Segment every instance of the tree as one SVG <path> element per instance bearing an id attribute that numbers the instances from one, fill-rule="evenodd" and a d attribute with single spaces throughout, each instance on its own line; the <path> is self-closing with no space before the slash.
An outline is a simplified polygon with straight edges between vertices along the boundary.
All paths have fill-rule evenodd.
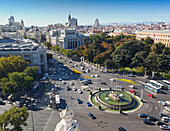
<path id="1" fill-rule="evenodd" d="M 28 66 L 24 71 L 25 75 L 28 76 L 33 77 L 33 79 L 35 79 L 37 75 L 38 69 L 38 67 L 36 66 L 30 66 L 32 67 Z"/>
<path id="2" fill-rule="evenodd" d="M 28 37 L 26 36 L 24 36 L 24 39 L 28 39 Z"/>
<path id="3" fill-rule="evenodd" d="M 154 40 L 152 38 L 148 37 L 145 39 L 145 43 L 147 44 L 151 44 L 151 46 L 154 42 Z"/>
<path id="4" fill-rule="evenodd" d="M 49 42 L 44 42 L 44 43 L 48 48 L 48 49 L 52 47 L 52 44 Z"/>
<path id="5" fill-rule="evenodd" d="M 51 53 L 47 53 L 47 62 L 50 58 L 51 60 L 53 56 Z"/>
<path id="6" fill-rule="evenodd" d="M 3 129 L 8 130 L 7 126 L 9 126 L 10 125 L 15 127 L 12 130 L 22 131 L 22 127 L 21 127 L 22 125 L 25 126 L 27 125 L 26 121 L 29 115 L 28 111 L 27 113 L 27 108 L 25 106 L 21 108 L 16 108 L 18 107 L 14 106 L 12 107 L 8 110 L 4 110 L 6 111 L 4 113 L 0 115 L 0 127 Z"/>

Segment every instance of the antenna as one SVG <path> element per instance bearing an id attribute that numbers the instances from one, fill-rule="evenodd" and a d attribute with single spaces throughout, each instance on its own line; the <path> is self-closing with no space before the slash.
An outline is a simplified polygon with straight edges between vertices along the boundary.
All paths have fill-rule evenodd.
<path id="1" fill-rule="evenodd" d="M 10 9 L 11 17 L 12 15 L 12 10 Z"/>

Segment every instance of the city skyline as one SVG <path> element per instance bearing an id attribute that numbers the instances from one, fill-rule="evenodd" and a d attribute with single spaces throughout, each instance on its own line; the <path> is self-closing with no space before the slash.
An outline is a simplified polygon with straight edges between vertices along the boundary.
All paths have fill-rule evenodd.
<path id="1" fill-rule="evenodd" d="M 0 25 L 4 25 L 8 23 L 8 19 L 12 14 L 15 18 L 15 21 L 20 21 L 22 18 L 24 21 L 26 26 L 36 25 L 37 26 L 46 26 L 50 24 L 63 23 L 67 22 L 68 15 L 70 11 L 70 15 L 78 20 L 78 25 L 90 25 L 94 24 L 96 17 L 100 23 L 131 22 L 140 22 L 147 21 L 145 22 L 156 21 L 161 21 L 170 22 L 170 1 L 166 0 L 159 1 L 157 0 L 148 0 L 150 1 L 142 0 L 137 1 L 133 0 L 128 1 L 124 0 L 119 1 L 104 0 L 106 1 L 100 0 L 96 0 L 88 1 L 90 0 L 83 1 L 73 0 L 75 1 L 67 0 L 62 1 L 56 0 L 49 0 L 51 1 L 43 0 L 37 0 L 35 1 L 31 0 L 28 2 L 19 0 L 15 1 L 9 0 L 1 1 L 0 16 Z M 163 2 L 164 6 L 160 6 Z"/>

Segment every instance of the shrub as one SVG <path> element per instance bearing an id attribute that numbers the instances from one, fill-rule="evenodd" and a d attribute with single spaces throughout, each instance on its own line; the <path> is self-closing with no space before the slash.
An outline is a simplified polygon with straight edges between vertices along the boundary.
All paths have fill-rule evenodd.
<path id="1" fill-rule="evenodd" d="M 90 92 L 90 95 L 92 95 L 92 92 Z"/>
<path id="2" fill-rule="evenodd" d="M 167 79 L 170 79 L 170 74 L 166 73 L 163 73 L 162 76 Z"/>
<path id="3" fill-rule="evenodd" d="M 111 86 L 110 88 L 109 86 L 109 90 L 112 90 Z"/>
<path id="4" fill-rule="evenodd" d="M 98 108 L 101 110 L 101 106 L 99 104 Z"/>
<path id="5" fill-rule="evenodd" d="M 101 91 L 101 88 L 98 88 L 99 92 Z"/>

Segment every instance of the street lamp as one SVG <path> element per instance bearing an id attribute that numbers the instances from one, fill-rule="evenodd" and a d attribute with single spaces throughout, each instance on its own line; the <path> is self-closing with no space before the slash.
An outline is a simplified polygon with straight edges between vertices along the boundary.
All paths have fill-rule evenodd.
<path id="1" fill-rule="evenodd" d="M 145 76 L 146 78 L 147 68 L 147 63 L 151 61 L 152 60 L 144 60 L 144 61 L 146 64 Z"/>

